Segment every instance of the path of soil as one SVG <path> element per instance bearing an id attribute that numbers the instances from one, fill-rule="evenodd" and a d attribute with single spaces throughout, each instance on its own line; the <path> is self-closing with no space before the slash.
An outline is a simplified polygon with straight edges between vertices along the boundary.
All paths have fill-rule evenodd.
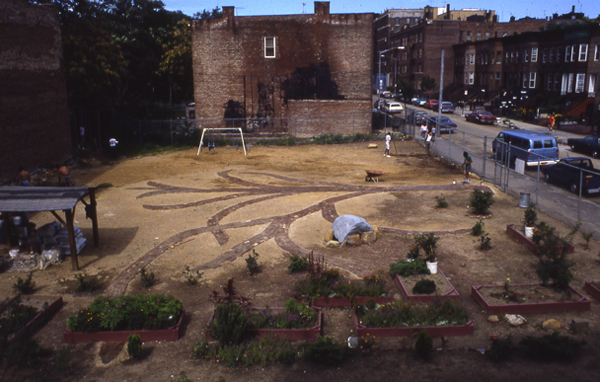
<path id="1" fill-rule="evenodd" d="M 42 345 L 59 351 L 65 345 L 61 338 L 68 317 L 89 304 L 99 294 L 171 293 L 183 301 L 186 312 L 185 335 L 177 342 L 145 343 L 145 358 L 136 362 L 106 361 L 118 353 L 119 346 L 72 345 L 63 370 L 56 374 L 50 361 L 27 371 L 4 370 L 1 380 L 44 380 L 139 381 L 164 381 L 184 370 L 191 380 L 216 381 L 220 375 L 227 381 L 380 380 L 385 378 L 419 380 L 529 380 L 542 372 L 547 380 L 596 380 L 600 304 L 594 300 L 590 312 L 529 315 L 527 324 L 515 329 L 503 321 L 493 324 L 469 295 L 471 285 L 510 282 L 536 282 L 536 256 L 506 235 L 506 224 L 521 222 L 524 213 L 515 199 L 497 191 L 492 185 L 475 180 L 469 185 L 463 185 L 461 171 L 425 154 L 423 148 L 413 141 L 397 142 L 395 155 L 384 157 L 381 149 L 369 149 L 366 143 L 278 148 L 252 147 L 246 157 L 242 151 L 228 147 L 196 154 L 195 150 L 121 160 L 108 166 L 99 162 L 72 170 L 78 185 L 113 184 L 99 191 L 100 247 L 86 246 L 78 260 L 84 274 L 101 277 L 102 289 L 92 294 L 77 293 L 69 261 L 33 274 L 40 294 L 62 294 L 66 306 L 36 335 Z M 208 294 L 233 276 L 238 293 L 252 298 L 254 306 L 281 306 L 288 297 L 287 287 L 296 277 L 286 271 L 289 253 L 306 254 L 312 251 L 351 278 L 358 278 L 406 257 L 414 234 L 433 231 L 440 236 L 438 256 L 439 266 L 460 294 L 475 323 L 474 336 L 450 338 L 442 351 L 440 338 L 433 345 L 440 348 L 428 363 L 415 359 L 409 350 L 413 339 L 377 340 L 376 347 L 340 369 L 323 368 L 300 361 L 294 365 L 234 371 L 214 362 L 191 360 L 190 347 L 203 336 L 204 327 L 214 307 L 208 302 Z M 516 339 L 528 334 L 539 334 L 541 323 L 550 318 L 558 319 L 565 335 L 573 318 L 588 318 L 591 329 L 577 338 L 587 339 L 591 353 L 573 365 L 539 365 L 520 360 L 496 367 L 473 349 L 488 347 L 490 334 L 509 335 Z M 371 244 L 358 247 L 326 248 L 324 238 L 334 218 L 345 213 L 360 216 L 378 227 L 383 236 Z M 469 232 L 477 220 L 468 210 L 470 192 L 475 187 L 492 190 L 496 201 L 483 227 L 492 239 L 492 249 L 482 252 Z M 594 242 L 585 250 L 583 238 L 576 236 L 572 285 L 581 290 L 584 280 L 600 279 L 600 266 L 595 258 L 600 246 Z M 353 333 L 350 309 L 325 309 L 324 333 L 343 343 Z M 0 295 L 11 296 L 13 283 L 24 274 L 5 272 L 0 275 Z M 249 277 L 244 259 L 252 248 L 258 253 L 261 273 Z M 181 273 L 186 266 L 203 272 L 204 285 L 189 286 Z M 143 289 L 137 272 L 143 267 L 156 275 L 158 281 L 151 289 Z M 75 219 L 86 237 L 91 237 L 91 223 L 79 209 Z M 365 169 L 384 172 L 379 183 L 365 182 Z M 547 216 L 540 216 L 564 235 L 570 228 Z M 49 213 L 29 217 L 39 226 L 54 220 Z M 449 201 L 448 209 L 437 209 L 435 197 L 442 195 Z M 398 294 L 397 287 L 390 281 L 391 293 Z"/>

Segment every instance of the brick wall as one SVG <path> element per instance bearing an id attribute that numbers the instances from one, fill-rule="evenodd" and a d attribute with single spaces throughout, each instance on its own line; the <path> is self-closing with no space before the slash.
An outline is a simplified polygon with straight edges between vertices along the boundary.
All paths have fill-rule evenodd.
<path id="1" fill-rule="evenodd" d="M 224 118 L 226 105 L 233 103 L 239 107 L 245 117 L 279 118 L 293 116 L 285 98 L 284 85 L 297 70 L 306 70 L 317 65 L 328 70 L 331 82 L 340 98 L 348 101 L 349 111 L 370 111 L 373 38 L 372 33 L 373 14 L 354 14 L 330 15 L 328 2 L 316 2 L 314 15 L 262 16 L 234 17 L 234 7 L 223 7 L 223 18 L 211 20 L 194 20 L 192 27 L 192 41 L 196 118 Z M 264 37 L 276 37 L 276 58 L 264 58 Z M 306 109 L 298 108 L 295 112 L 301 112 Z M 353 107 L 362 107 L 362 110 L 354 110 Z"/>
<path id="2" fill-rule="evenodd" d="M 0 6 L 0 178 L 16 177 L 19 165 L 31 169 L 44 165 L 61 161 L 70 155 L 71 147 L 65 79 L 62 64 L 62 48 L 58 10 L 55 6 L 35 5 L 16 0 L 1 0 Z"/>
<path id="3" fill-rule="evenodd" d="M 306 137 L 317 136 L 327 134 L 333 134 L 352 135 L 358 133 L 363 133 L 367 134 L 371 132 L 371 101 L 365 101 L 306 100 L 294 100 L 289 102 L 286 110 L 288 114 L 286 117 L 294 117 L 289 120 L 288 132 L 299 137 Z"/>

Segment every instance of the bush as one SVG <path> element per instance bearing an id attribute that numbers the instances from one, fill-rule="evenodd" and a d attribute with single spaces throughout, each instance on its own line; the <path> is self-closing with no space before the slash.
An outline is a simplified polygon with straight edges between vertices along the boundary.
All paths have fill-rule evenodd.
<path id="1" fill-rule="evenodd" d="M 316 341 L 308 342 L 304 347 L 303 358 L 313 362 L 330 366 L 339 366 L 341 365 L 354 355 L 354 351 L 346 345 L 336 344 L 330 336 L 324 337 L 319 335 Z"/>
<path id="2" fill-rule="evenodd" d="M 432 294 L 436 291 L 436 286 L 434 281 L 432 280 L 427 279 L 423 279 L 418 281 L 415 285 L 412 290 L 413 294 L 423 294 L 427 295 Z"/>
<path id="3" fill-rule="evenodd" d="M 149 288 L 154 284 L 155 276 L 153 272 L 147 273 L 145 269 L 146 268 L 141 268 L 140 273 L 141 282 L 145 288 Z"/>
<path id="4" fill-rule="evenodd" d="M 441 196 L 437 196 L 435 197 L 436 203 L 436 207 L 439 208 L 446 208 L 448 207 L 448 203 L 443 194 Z"/>
<path id="5" fill-rule="evenodd" d="M 531 359 L 544 362 L 567 361 L 574 361 L 580 354 L 585 342 L 572 339 L 570 337 L 560 335 L 556 332 L 553 333 L 545 335 L 541 337 L 527 336 L 520 340 L 519 345 L 522 346 L 526 356 Z"/>
<path id="6" fill-rule="evenodd" d="M 203 276 L 203 272 L 196 270 L 196 272 L 193 272 L 187 264 L 184 268 L 184 272 L 183 270 L 182 273 L 184 276 L 189 285 L 194 285 L 198 284 L 201 280 Z"/>
<path id="7" fill-rule="evenodd" d="M 20 294 L 28 295 L 34 293 L 36 284 L 33 280 L 32 282 L 32 276 L 33 272 L 30 272 L 25 280 L 24 280 L 20 277 L 19 276 L 17 282 L 11 287 L 14 289 Z"/>
<path id="8" fill-rule="evenodd" d="M 479 219 L 472 228 L 471 233 L 472 236 L 481 236 L 484 232 L 484 225 L 485 225 L 482 219 Z"/>
<path id="9" fill-rule="evenodd" d="M 221 345 L 229 345 L 238 344 L 242 342 L 244 338 L 246 329 L 249 327 L 249 318 L 245 310 L 236 302 L 220 303 L 216 305 L 215 312 L 209 328 L 211 334 Z"/>
<path id="10" fill-rule="evenodd" d="M 538 260 L 539 260 L 538 267 L 536 271 L 543 285 L 547 285 L 549 281 L 552 281 L 552 285 L 559 290 L 568 290 L 573 276 L 570 270 L 574 263 L 568 259 L 567 251 L 568 247 L 567 243 L 557 235 L 555 233 L 555 228 L 549 226 L 542 221 L 534 232 L 533 241 L 538 245 L 539 249 Z"/>
<path id="11" fill-rule="evenodd" d="M 291 254 L 289 260 L 290 258 L 290 262 L 287 268 L 292 274 L 304 272 L 308 270 L 309 264 L 308 260 L 306 257 L 294 254 Z"/>
<path id="12" fill-rule="evenodd" d="M 133 358 L 140 358 L 142 354 L 142 343 L 139 335 L 137 334 L 132 334 L 128 336 L 127 341 L 127 351 L 129 356 Z"/>
<path id="13" fill-rule="evenodd" d="M 426 264 L 425 260 L 417 258 L 410 262 L 402 261 L 402 260 L 396 263 L 390 265 L 390 269 L 389 272 L 391 276 L 397 275 L 405 277 L 413 275 L 422 274 L 431 274 Z"/>
<path id="14" fill-rule="evenodd" d="M 423 329 L 417 336 L 415 343 L 415 351 L 418 357 L 423 359 L 427 359 L 430 353 L 433 346 L 433 340 L 431 336 Z"/>
<path id="15" fill-rule="evenodd" d="M 228 367 L 243 367 L 260 366 L 264 367 L 277 362 L 287 364 L 291 364 L 295 361 L 296 351 L 290 341 L 284 339 L 276 336 L 268 336 L 266 337 L 261 337 L 255 340 L 244 342 L 239 345 L 226 346 L 209 344 L 205 341 L 198 341 L 192 349 L 192 358 L 215 359 L 224 361 Z"/>
<path id="16" fill-rule="evenodd" d="M 474 189 L 470 197 L 470 205 L 473 209 L 474 213 L 482 215 L 483 214 L 488 214 L 490 206 L 496 201 L 493 198 L 493 193 L 490 191 L 486 191 L 484 192 L 478 189 Z"/>
<path id="17" fill-rule="evenodd" d="M 427 234 L 423 234 L 415 236 L 415 243 L 425 252 L 425 256 L 427 261 L 435 261 L 436 257 L 436 253 L 435 251 L 437 247 L 437 242 L 441 238 L 437 236 L 432 232 Z"/>
<path id="18" fill-rule="evenodd" d="M 246 266 L 251 276 L 252 275 L 253 275 L 259 272 L 260 272 L 260 268 L 258 264 L 257 259 L 259 255 L 260 254 L 256 253 L 254 249 L 252 249 L 252 254 L 249 254 L 247 258 L 245 259 L 246 263 Z"/>
<path id="19" fill-rule="evenodd" d="M 491 243 L 491 238 L 490 238 L 488 233 L 486 233 L 480 236 L 480 249 L 483 250 L 487 250 L 492 248 Z"/>
<path id="20" fill-rule="evenodd" d="M 78 281 L 78 284 L 76 290 L 80 292 L 91 292 L 98 288 L 99 284 L 100 284 L 99 280 L 95 277 L 86 277 L 85 274 L 78 274 L 76 277 Z"/>
<path id="21" fill-rule="evenodd" d="M 499 362 L 507 360 L 512 356 L 515 350 L 515 347 L 510 336 L 505 339 L 500 338 L 495 334 L 490 337 L 492 341 L 491 347 L 485 353 L 487 357 L 491 360 L 495 362 Z"/>

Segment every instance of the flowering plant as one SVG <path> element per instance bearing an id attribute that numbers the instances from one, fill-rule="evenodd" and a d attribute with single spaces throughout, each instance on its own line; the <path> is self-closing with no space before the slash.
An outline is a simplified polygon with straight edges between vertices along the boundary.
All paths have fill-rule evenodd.
<path id="1" fill-rule="evenodd" d="M 378 271 L 366 276 L 362 280 L 352 281 L 347 280 L 337 271 L 327 270 L 317 275 L 310 275 L 304 278 L 298 280 L 292 285 L 291 290 L 294 297 L 302 298 L 323 297 L 346 297 L 363 296 L 374 297 L 387 295 L 386 282 L 385 277 L 382 271 Z"/>

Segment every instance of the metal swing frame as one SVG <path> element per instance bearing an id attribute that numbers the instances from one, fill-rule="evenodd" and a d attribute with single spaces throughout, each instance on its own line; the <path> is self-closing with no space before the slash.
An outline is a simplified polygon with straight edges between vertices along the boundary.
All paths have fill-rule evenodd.
<path id="1" fill-rule="evenodd" d="M 197 154 L 198 156 L 202 150 L 203 146 L 204 146 L 203 141 L 205 134 L 208 130 L 209 134 L 210 132 L 215 130 L 222 131 L 238 131 L 240 134 L 242 145 L 244 150 L 244 154 L 246 157 L 247 153 L 246 148 L 244 140 L 242 128 L 226 128 L 220 127 L 222 128 L 205 128 L 203 129 L 198 149 Z"/>

